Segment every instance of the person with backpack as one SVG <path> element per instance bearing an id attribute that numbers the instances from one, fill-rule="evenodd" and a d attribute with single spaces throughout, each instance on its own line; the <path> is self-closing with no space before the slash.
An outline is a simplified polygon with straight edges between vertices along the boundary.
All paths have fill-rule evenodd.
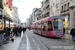
<path id="1" fill-rule="evenodd" d="M 14 26 L 13 31 L 16 36 L 18 36 L 17 33 L 18 30 L 16 26 L 15 28 Z"/>
<path id="2" fill-rule="evenodd" d="M 19 33 L 21 37 L 22 28 L 21 27 L 17 30 L 19 30 Z"/>
<path id="3" fill-rule="evenodd" d="M 63 26 L 63 38 L 65 38 L 65 28 Z"/>
<path id="4" fill-rule="evenodd" d="M 75 28 L 72 28 L 70 33 L 72 36 L 73 41 L 75 41 Z"/>

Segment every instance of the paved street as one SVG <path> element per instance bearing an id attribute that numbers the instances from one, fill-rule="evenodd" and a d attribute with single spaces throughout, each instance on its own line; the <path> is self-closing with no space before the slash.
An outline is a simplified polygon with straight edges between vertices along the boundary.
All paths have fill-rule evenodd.
<path id="1" fill-rule="evenodd" d="M 75 50 L 75 22 L 74 24 L 75 20 L 75 0 L 0 0 L 0 50 Z M 51 36 L 49 37 L 46 36 Z M 8 44 L 5 44 L 6 43 Z"/>
<path id="2" fill-rule="evenodd" d="M 21 37 L 14 37 L 14 42 L 9 41 L 9 43 L 7 44 L 3 44 L 1 47 L 0 45 L 0 50 L 18 50 L 18 48 L 20 44 L 21 40 L 23 36 L 23 31 Z"/>
<path id="3" fill-rule="evenodd" d="M 23 32 L 21 37 L 13 37 L 15 38 L 15 42 L 10 42 L 7 44 L 2 44 L 4 45 L 0 46 L 0 50 L 75 50 L 75 42 L 74 42 L 70 39 L 69 38 L 69 34 L 67 39 L 67 37 L 64 38 L 66 39 L 60 38 L 54 38 L 46 37 L 36 34 L 33 33 L 33 30 L 26 30 L 26 31 L 23 35 Z"/>
<path id="4" fill-rule="evenodd" d="M 28 31 L 30 30 L 28 30 L 26 31 L 24 36 L 27 36 L 25 37 L 21 40 L 26 42 L 23 42 L 21 42 L 19 49 L 19 50 L 23 50 L 21 49 L 26 50 L 75 50 L 75 44 L 71 39 L 67 39 L 67 36 L 66 39 L 60 38 L 51 38 L 45 37 L 40 35 L 34 34 L 32 30 Z M 24 40 L 25 38 L 26 40 L 27 41 Z M 23 43 L 24 43 L 24 47 L 23 44 Z M 68 34 L 68 36 L 69 36 L 69 35 Z M 21 45 L 22 45 L 22 46 L 21 47 Z M 27 46 L 26 47 L 26 45 L 27 45 Z"/>

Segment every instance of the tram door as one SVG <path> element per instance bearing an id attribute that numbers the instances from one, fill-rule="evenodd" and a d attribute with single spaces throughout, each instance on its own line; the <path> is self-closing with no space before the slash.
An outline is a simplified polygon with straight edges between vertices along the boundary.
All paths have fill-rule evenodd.
<path id="1" fill-rule="evenodd" d="M 43 22 L 42 23 L 42 35 L 48 36 L 47 35 L 47 21 Z"/>

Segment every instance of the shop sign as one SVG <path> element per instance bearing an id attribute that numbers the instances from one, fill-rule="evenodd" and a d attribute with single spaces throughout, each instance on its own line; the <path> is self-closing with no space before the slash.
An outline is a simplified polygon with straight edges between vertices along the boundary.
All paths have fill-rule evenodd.
<path id="1" fill-rule="evenodd" d="M 6 0 L 6 4 L 8 4 L 8 0 Z"/>
<path id="2" fill-rule="evenodd" d="M 12 0 L 6 0 L 6 4 L 8 4 L 11 11 L 12 9 Z"/>
<path id="3" fill-rule="evenodd" d="M 11 11 L 12 9 L 12 0 L 9 0 L 9 7 Z"/>

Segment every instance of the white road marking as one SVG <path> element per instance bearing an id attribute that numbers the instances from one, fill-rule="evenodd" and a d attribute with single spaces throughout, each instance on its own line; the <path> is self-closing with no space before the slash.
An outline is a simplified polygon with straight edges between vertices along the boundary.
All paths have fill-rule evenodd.
<path id="1" fill-rule="evenodd" d="M 27 50 L 31 50 L 30 42 L 29 41 L 28 35 L 25 33 L 26 37 L 27 45 Z"/>
<path id="2" fill-rule="evenodd" d="M 38 47 L 38 50 L 40 50 L 40 47 L 36 44 L 34 38 L 33 41 L 36 47 Z"/>
<path id="3" fill-rule="evenodd" d="M 42 50 L 40 48 L 33 38 L 30 36 L 32 38 L 33 42 L 37 49 L 38 50 Z M 29 33 L 31 32 L 27 32 Z M 28 31 L 28 30 L 27 29 L 27 31 Z M 31 35 L 32 34 L 30 34 L 30 35 Z"/>
<path id="4" fill-rule="evenodd" d="M 39 41 L 37 37 L 34 38 L 37 39 L 40 44 L 42 44 L 42 45 L 46 50 L 47 48 L 41 41 L 40 39 Z M 34 40 L 33 38 L 34 43 L 36 44 Z M 35 36 L 33 34 L 30 35 Z M 40 48 L 39 45 L 38 47 Z"/>

